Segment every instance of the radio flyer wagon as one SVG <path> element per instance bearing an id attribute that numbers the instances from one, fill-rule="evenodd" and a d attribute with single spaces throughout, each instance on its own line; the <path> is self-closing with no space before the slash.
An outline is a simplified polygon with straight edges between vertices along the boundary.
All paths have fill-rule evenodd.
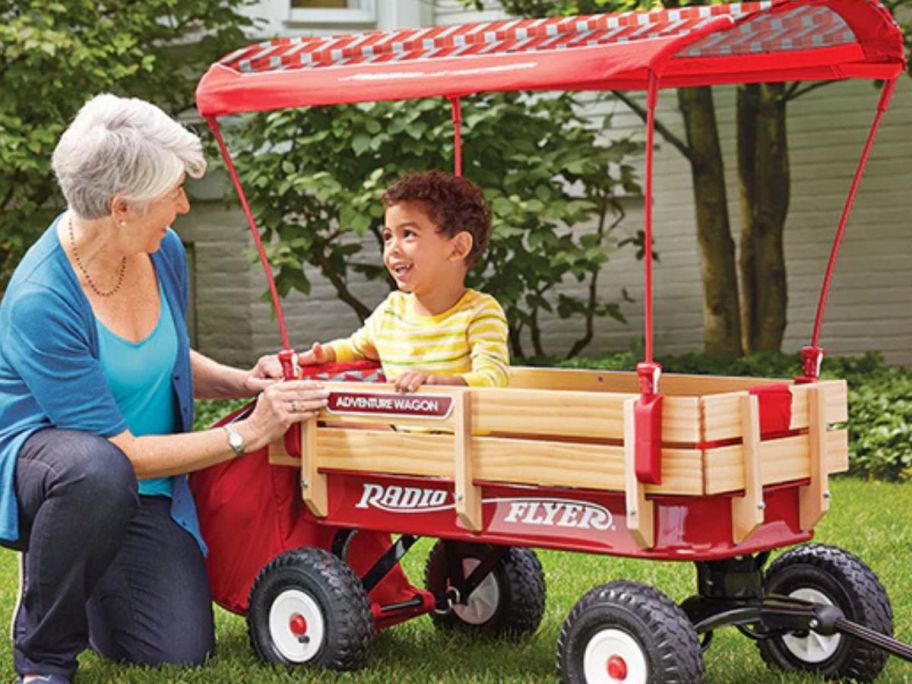
<path id="1" fill-rule="evenodd" d="M 836 234 L 810 343 L 802 352 L 803 376 L 790 383 L 771 379 L 663 375 L 652 354 L 652 254 L 645 250 L 645 358 L 632 373 L 512 367 L 508 388 L 426 388 L 404 396 L 385 384 L 351 384 L 345 380 L 383 380 L 371 364 L 316 369 L 332 395 L 319 419 L 298 425 L 268 450 L 201 472 L 192 479 L 210 552 L 209 572 L 217 602 L 247 617 L 254 648 L 265 661 L 352 670 L 365 664 L 373 631 L 428 612 L 439 627 L 460 627 L 496 634 L 533 632 L 543 616 L 544 575 L 532 547 L 696 563 L 698 592 L 678 606 L 655 588 L 627 581 L 611 581 L 582 596 L 565 621 L 558 645 L 558 670 L 567 682 L 702 682 L 702 652 L 718 627 L 733 626 L 757 642 L 762 659 L 780 668 L 862 680 L 877 678 L 889 652 L 910 658 L 912 649 L 892 639 L 892 612 L 884 588 L 859 558 L 837 548 L 815 544 L 798 545 L 765 568 L 772 549 L 808 542 L 829 505 L 828 477 L 847 468 L 847 393 L 844 381 L 819 379 L 821 322 L 836 256 L 872 142 L 905 62 L 901 34 L 888 12 L 876 0 L 772 0 L 651 12 L 523 20 L 322 38 L 280 39 L 240 49 L 213 65 L 197 87 L 197 105 L 216 137 L 259 250 L 277 313 L 287 378 L 295 376 L 282 310 L 259 234 L 218 125 L 218 116 L 282 108 L 430 97 L 448 98 L 454 123 L 455 173 L 461 173 L 460 102 L 472 93 L 523 90 L 644 90 L 646 117 L 644 244 L 651 244 L 654 114 L 662 89 L 713 84 L 858 78 L 885 81 Z M 427 562 L 424 588 L 411 586 L 397 563 L 420 535 L 438 538 Z"/>

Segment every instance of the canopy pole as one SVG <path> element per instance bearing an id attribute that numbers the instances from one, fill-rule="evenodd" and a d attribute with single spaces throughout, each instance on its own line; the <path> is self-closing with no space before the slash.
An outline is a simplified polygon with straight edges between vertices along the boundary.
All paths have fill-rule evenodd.
<path id="1" fill-rule="evenodd" d="M 645 357 L 643 362 L 638 365 L 637 370 L 640 380 L 640 391 L 646 397 L 658 392 L 658 383 L 661 366 L 654 361 L 653 346 L 653 292 L 652 245 L 654 148 L 655 114 L 658 92 L 658 78 L 654 71 L 650 70 L 646 98 L 647 114 L 646 129 L 644 221 L 644 315 L 645 337 Z"/>
<path id="2" fill-rule="evenodd" d="M 812 336 L 811 343 L 801 350 L 803 376 L 798 378 L 798 382 L 812 382 L 818 379 L 825 350 L 820 348 L 819 344 L 822 322 L 833 275 L 841 244 L 861 180 L 864 171 L 883 116 L 889 105 L 898 79 L 895 78 L 885 83 L 877 107 L 877 111 L 861 154 L 840 219 L 832 247 L 819 298 Z"/>
<path id="3" fill-rule="evenodd" d="M 454 175 L 458 177 L 462 176 L 461 132 L 462 115 L 460 97 L 449 97 L 451 105 L 451 116 L 454 128 Z"/>
<path id="4" fill-rule="evenodd" d="M 295 376 L 292 362 L 293 352 L 289 344 L 286 325 L 272 270 L 267 257 L 251 210 L 234 165 L 222 137 L 217 121 L 214 116 L 208 116 L 207 121 L 213 133 L 225 163 L 228 172 L 239 198 L 257 249 L 267 280 L 280 331 L 282 346 L 279 356 L 286 379 L 291 379 Z"/>

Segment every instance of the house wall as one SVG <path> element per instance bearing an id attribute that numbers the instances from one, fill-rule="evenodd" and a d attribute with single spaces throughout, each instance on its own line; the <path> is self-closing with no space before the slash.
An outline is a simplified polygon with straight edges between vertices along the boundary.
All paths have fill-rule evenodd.
<path id="1" fill-rule="evenodd" d="M 912 364 L 912 277 L 912 242 L 909 238 L 912 197 L 909 187 L 912 142 L 904 129 L 912 117 L 912 80 L 903 78 L 886 115 L 849 223 L 824 322 L 822 344 L 830 353 L 851 354 L 881 350 L 890 362 Z M 789 104 L 788 128 L 792 177 L 791 207 L 785 233 L 789 295 L 785 350 L 795 350 L 808 341 L 831 240 L 879 96 L 871 83 L 846 81 L 819 89 Z M 184 239 L 194 241 L 197 273 L 197 320 L 200 350 L 228 363 L 250 363 L 258 354 L 276 350 L 281 345 L 269 305 L 259 301 L 266 284 L 259 266 L 245 260 L 252 246 L 239 210 L 225 210 L 222 200 L 197 201 L 194 211 L 176 225 Z M 655 269 L 655 348 L 658 355 L 698 350 L 702 347 L 702 297 L 690 173 L 687 162 L 675 149 L 657 137 L 656 170 L 655 238 L 660 260 Z M 592 355 L 642 344 L 642 265 L 625 249 L 610 259 L 601 278 L 600 295 L 614 301 L 623 286 L 636 301 L 622 306 L 630 324 L 626 326 L 609 319 L 598 321 L 595 339 L 583 353 Z M 351 332 L 359 324 L 354 314 L 336 299 L 334 289 L 316 273 L 310 273 L 313 289 L 308 298 L 293 293 L 284 304 L 292 345 L 299 348 Z M 728 184 L 733 236 L 739 235 L 739 207 L 735 162 L 734 89 L 718 88 L 715 93 Z M 501 16 L 495 8 L 481 13 L 465 11 L 456 0 L 437 0 L 433 16 L 420 8 L 412 8 L 424 25 L 495 19 Z M 591 104 L 593 116 L 613 113 L 610 135 L 642 135 L 642 122 L 617 100 Z M 581 326 L 554 319 L 544 323 L 545 346 L 552 353 L 563 353 L 581 333 Z M 659 118 L 679 135 L 683 133 L 673 90 L 661 93 Z M 642 200 L 625 200 L 626 219 L 620 230 L 634 232 L 642 221 Z M 366 283 L 359 289 L 366 302 L 377 303 L 385 293 Z M 218 193 L 203 189 L 198 193 L 209 198 Z M 471 139 L 463 141 L 469 155 Z"/>

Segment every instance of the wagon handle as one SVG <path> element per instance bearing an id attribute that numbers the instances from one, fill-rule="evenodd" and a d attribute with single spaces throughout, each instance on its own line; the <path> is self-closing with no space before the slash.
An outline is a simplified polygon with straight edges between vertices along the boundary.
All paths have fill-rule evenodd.
<path id="1" fill-rule="evenodd" d="M 832 247 L 823 282 L 817 308 L 811 342 L 809 346 L 804 347 L 801 351 L 802 368 L 804 375 L 795 380 L 800 383 L 813 382 L 818 379 L 825 350 L 819 346 L 820 335 L 823 317 L 831 284 L 832 277 L 847 224 L 866 165 L 883 116 L 889 106 L 898 78 L 894 78 L 885 84 L 878 101 L 877 110 L 860 157 L 840 219 Z"/>
<path id="2" fill-rule="evenodd" d="M 288 351 L 293 354 L 289 344 L 287 330 L 282 308 L 275 281 L 257 226 L 236 170 L 223 139 L 215 116 L 208 116 L 207 121 L 212 131 L 226 165 L 227 170 L 237 193 L 255 243 L 267 280 L 280 331 L 283 351 Z M 286 371 L 285 379 L 291 379 Z M 283 371 L 286 370 L 283 364 Z"/>

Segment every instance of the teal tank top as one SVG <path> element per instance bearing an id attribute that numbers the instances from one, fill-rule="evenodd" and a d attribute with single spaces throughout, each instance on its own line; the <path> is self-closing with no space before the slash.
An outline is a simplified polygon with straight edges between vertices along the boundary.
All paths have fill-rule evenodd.
<path id="1" fill-rule="evenodd" d="M 178 351 L 178 340 L 171 313 L 164 293 L 159 283 L 160 309 L 159 320 L 152 332 L 144 339 L 138 342 L 129 341 L 111 331 L 96 319 L 99 347 L 99 359 L 102 370 L 113 392 L 115 400 L 133 435 L 173 434 L 177 428 L 175 395 L 170 382 Z M 139 480 L 138 491 L 143 495 L 172 496 L 172 482 L 170 477 Z"/>

